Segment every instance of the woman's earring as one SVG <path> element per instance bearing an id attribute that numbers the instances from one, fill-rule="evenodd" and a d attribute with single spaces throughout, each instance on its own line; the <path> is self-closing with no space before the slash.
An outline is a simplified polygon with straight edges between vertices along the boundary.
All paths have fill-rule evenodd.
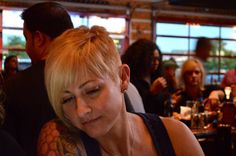
<path id="1" fill-rule="evenodd" d="M 127 89 L 126 88 L 122 88 L 121 91 L 123 93 L 125 93 Z"/>

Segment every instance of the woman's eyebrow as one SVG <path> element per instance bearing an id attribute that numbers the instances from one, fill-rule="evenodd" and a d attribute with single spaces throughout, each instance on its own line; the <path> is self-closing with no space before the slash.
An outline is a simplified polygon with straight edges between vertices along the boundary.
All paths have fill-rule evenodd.
<path id="1" fill-rule="evenodd" d="M 79 86 L 80 89 L 83 88 L 86 84 L 96 81 L 94 80 L 90 80 L 86 81 Z"/>

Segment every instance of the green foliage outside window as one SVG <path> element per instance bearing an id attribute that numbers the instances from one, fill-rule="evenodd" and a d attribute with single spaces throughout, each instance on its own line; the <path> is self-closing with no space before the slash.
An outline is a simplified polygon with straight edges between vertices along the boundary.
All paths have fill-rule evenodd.
<path id="1" fill-rule="evenodd" d="M 7 45 L 4 45 L 4 48 L 5 46 L 8 50 L 9 51 L 5 53 L 5 51 L 3 54 L 4 58 L 10 55 L 17 55 L 19 59 L 20 58 L 28 58 L 28 56 L 24 49 L 25 49 L 25 43 L 24 39 L 23 41 L 21 37 L 17 36 L 9 36 L 7 40 L 8 40 Z"/>

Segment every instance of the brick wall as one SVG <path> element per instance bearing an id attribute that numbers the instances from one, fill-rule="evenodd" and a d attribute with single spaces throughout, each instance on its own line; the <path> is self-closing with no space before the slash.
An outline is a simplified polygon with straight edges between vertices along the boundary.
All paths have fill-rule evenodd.
<path id="1" fill-rule="evenodd" d="M 152 12 L 151 8 L 134 8 L 130 15 L 130 43 L 131 43 L 140 38 L 152 39 L 153 34 L 152 25 Z"/>

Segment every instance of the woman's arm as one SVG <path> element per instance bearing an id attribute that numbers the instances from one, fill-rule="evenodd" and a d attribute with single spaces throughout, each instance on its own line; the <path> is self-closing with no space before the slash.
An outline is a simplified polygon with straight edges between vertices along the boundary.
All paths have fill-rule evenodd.
<path id="1" fill-rule="evenodd" d="M 158 78 L 154 80 L 154 81 L 150 86 L 150 93 L 154 95 L 158 94 L 159 92 L 163 91 L 163 89 L 167 87 L 167 83 L 165 78 L 163 77 L 158 77 Z"/>

